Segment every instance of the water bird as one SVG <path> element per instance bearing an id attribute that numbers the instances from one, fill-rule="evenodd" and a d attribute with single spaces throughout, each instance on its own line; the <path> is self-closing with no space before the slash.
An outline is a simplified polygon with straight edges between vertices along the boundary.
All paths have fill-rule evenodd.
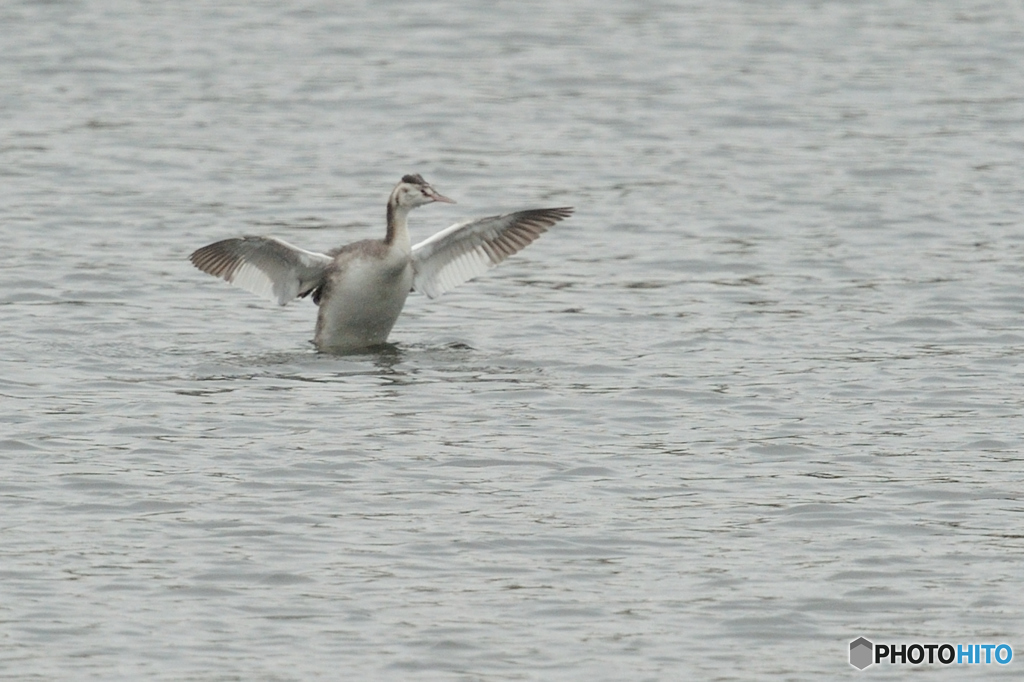
<path id="1" fill-rule="evenodd" d="M 313 342 L 321 352 L 346 353 L 385 344 L 411 290 L 433 299 L 492 268 L 529 245 L 554 224 L 572 215 L 573 207 L 532 209 L 457 223 L 412 246 L 406 222 L 410 210 L 432 203 L 456 203 L 438 192 L 418 174 L 404 176 L 395 187 L 388 200 L 385 238 L 360 240 L 324 253 L 305 250 L 272 236 L 247 236 L 223 240 L 205 246 L 190 254 L 190 261 L 200 270 L 283 305 L 296 298 L 310 296 L 319 309 Z"/>

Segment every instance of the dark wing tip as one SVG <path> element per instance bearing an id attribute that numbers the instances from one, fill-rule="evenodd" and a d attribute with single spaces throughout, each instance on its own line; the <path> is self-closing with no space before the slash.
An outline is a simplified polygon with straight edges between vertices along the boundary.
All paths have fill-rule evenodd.
<path id="1" fill-rule="evenodd" d="M 550 226 L 559 221 L 570 217 L 574 212 L 574 207 L 558 207 L 554 208 L 536 209 L 523 211 L 518 214 L 520 220 L 538 221 L 546 226 Z"/>
<path id="2" fill-rule="evenodd" d="M 492 263 L 496 265 L 502 262 L 508 257 L 519 252 L 541 236 L 550 227 L 573 214 L 574 209 L 570 207 L 558 207 L 556 208 L 534 209 L 524 210 L 511 215 L 512 221 L 498 234 L 493 238 L 487 241 L 483 247 Z"/>
<path id="3" fill-rule="evenodd" d="M 233 247 L 239 239 L 229 239 L 213 243 L 198 249 L 189 256 L 190 262 L 197 268 L 206 273 L 229 281 L 241 260 Z"/>

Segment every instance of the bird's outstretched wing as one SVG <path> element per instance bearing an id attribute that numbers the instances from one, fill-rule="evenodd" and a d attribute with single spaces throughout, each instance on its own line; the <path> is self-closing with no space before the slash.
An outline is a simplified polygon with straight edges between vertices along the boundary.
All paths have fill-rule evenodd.
<path id="1" fill-rule="evenodd" d="M 274 237 L 245 236 L 221 241 L 202 247 L 191 254 L 190 261 L 201 270 L 251 292 L 284 305 L 298 296 L 307 294 L 322 283 L 328 268 L 334 260 L 328 255 L 304 250 Z"/>
<path id="2" fill-rule="evenodd" d="M 413 289 L 433 299 L 495 266 L 531 243 L 554 224 L 570 216 L 574 210 L 570 207 L 528 210 L 455 224 L 412 247 L 412 257 L 414 272 Z"/>

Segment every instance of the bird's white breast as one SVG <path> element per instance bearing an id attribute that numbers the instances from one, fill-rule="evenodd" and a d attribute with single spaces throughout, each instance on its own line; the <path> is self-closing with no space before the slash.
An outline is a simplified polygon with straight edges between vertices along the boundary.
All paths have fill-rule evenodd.
<path id="1" fill-rule="evenodd" d="M 331 275 L 326 296 L 321 301 L 314 343 L 321 349 L 334 351 L 361 348 L 384 343 L 402 309 L 412 285 L 413 271 L 407 254 L 393 248 L 385 258 L 353 258 L 344 263 Z"/>

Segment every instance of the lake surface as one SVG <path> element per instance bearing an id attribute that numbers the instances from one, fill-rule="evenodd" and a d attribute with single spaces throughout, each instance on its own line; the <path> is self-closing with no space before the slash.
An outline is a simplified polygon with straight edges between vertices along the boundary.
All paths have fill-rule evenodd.
<path id="1" fill-rule="evenodd" d="M 1024 9 L 1003 2 L 743 2 L 373 3 L 295 2 L 141 3 L 97 0 L 0 5 L 0 666 L 4 680 L 817 680 L 858 673 L 847 663 L 849 641 L 1007 643 L 1024 656 L 1024 290 Z M 383 234 L 385 198 L 404 173 L 419 173 L 459 204 L 422 207 L 409 223 L 415 242 L 458 220 L 528 207 L 574 205 L 578 213 L 504 266 L 434 302 L 413 295 L 385 351 L 342 357 L 317 354 L 310 344 L 316 309 L 306 299 L 281 308 L 192 269 L 186 256 L 200 245 L 240 234 L 271 234 L 316 251 Z M 957 679 L 1017 679 L 1021 662 L 951 666 Z M 897 680 L 912 666 L 876 666 L 861 674 Z"/>

